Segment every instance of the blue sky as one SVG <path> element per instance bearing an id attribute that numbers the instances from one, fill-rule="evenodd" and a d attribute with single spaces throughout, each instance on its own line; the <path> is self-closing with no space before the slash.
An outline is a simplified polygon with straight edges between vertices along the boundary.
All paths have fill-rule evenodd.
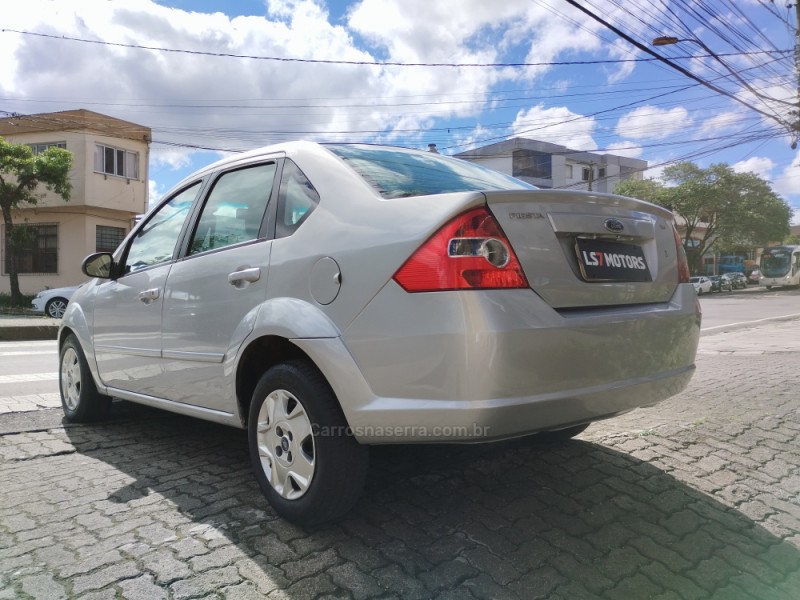
<path id="1" fill-rule="evenodd" d="M 442 152 L 453 153 L 517 135 L 553 142 L 575 149 L 622 154 L 648 160 L 652 167 L 644 176 L 657 177 L 665 165 L 687 159 L 704 166 L 720 161 L 763 176 L 794 207 L 800 223 L 800 154 L 791 148 L 791 103 L 798 102 L 793 60 L 795 9 L 762 0 L 580 0 L 580 4 L 626 34 L 696 76 L 692 79 L 651 56 L 562 0 L 451 1 L 409 0 L 238 0 L 127 0 L 26 0 L 4 17 L 0 40 L 0 112 L 27 114 L 85 108 L 152 127 L 153 135 L 149 169 L 151 199 L 157 199 L 185 175 L 229 153 L 291 139 L 380 142 L 422 148 L 434 142 Z M 671 46 L 652 47 L 653 38 L 669 34 L 685 41 Z"/>

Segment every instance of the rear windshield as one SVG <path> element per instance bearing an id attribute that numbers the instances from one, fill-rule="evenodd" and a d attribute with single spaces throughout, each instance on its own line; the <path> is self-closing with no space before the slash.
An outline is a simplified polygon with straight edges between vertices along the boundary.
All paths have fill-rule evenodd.
<path id="1" fill-rule="evenodd" d="M 522 181 L 476 164 L 430 152 L 364 145 L 333 145 L 325 146 L 344 160 L 362 177 L 385 198 L 396 198 L 470 191 L 515 190 L 528 190 L 537 188 Z"/>

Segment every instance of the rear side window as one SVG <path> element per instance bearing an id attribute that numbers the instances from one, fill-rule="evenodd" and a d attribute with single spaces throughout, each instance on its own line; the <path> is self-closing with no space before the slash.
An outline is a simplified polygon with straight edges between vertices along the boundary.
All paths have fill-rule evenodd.
<path id="1" fill-rule="evenodd" d="M 284 163 L 278 198 L 276 231 L 275 238 L 290 236 L 308 217 L 319 203 L 319 194 L 305 175 L 293 161 L 287 159 Z"/>
<path id="2" fill-rule="evenodd" d="M 244 168 L 221 175 L 214 185 L 205 203 L 190 245 L 189 254 L 195 254 L 257 239 L 271 193 L 276 171 L 276 163 L 270 163 Z"/>
<path id="3" fill-rule="evenodd" d="M 537 188 L 515 178 L 464 160 L 443 156 L 437 153 L 364 145 L 339 145 L 333 144 L 326 147 L 340 157 L 386 199 L 470 191 L 513 190 L 528 190 Z"/>

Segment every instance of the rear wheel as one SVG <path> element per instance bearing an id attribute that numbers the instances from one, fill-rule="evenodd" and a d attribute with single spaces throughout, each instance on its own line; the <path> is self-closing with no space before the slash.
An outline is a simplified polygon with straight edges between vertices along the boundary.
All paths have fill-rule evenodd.
<path id="1" fill-rule="evenodd" d="M 99 393 L 93 379 L 84 354 L 77 339 L 74 335 L 69 335 L 61 347 L 60 352 L 60 362 L 59 379 L 62 408 L 67 420 L 74 422 L 87 422 L 101 419 L 106 416 L 112 399 Z"/>
<path id="2" fill-rule="evenodd" d="M 277 513 L 288 520 L 301 525 L 314 525 L 341 517 L 355 504 L 363 489 L 368 468 L 369 449 L 356 441 L 349 430 L 334 393 L 320 372 L 311 364 L 301 361 L 293 361 L 274 366 L 263 375 L 255 389 L 249 412 L 248 433 L 251 462 L 260 488 Z"/>

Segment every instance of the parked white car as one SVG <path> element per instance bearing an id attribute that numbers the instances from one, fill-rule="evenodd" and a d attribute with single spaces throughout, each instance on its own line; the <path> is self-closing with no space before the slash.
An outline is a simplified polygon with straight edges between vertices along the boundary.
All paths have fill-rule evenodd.
<path id="1" fill-rule="evenodd" d="M 690 281 L 693 285 L 698 296 L 707 293 L 711 293 L 713 285 L 711 280 L 705 276 L 696 276 L 690 278 Z"/>
<path id="2" fill-rule="evenodd" d="M 68 303 L 73 294 L 81 286 L 73 286 L 49 289 L 42 290 L 33 298 L 31 308 L 34 313 L 42 313 L 52 318 L 62 318 Z"/>

